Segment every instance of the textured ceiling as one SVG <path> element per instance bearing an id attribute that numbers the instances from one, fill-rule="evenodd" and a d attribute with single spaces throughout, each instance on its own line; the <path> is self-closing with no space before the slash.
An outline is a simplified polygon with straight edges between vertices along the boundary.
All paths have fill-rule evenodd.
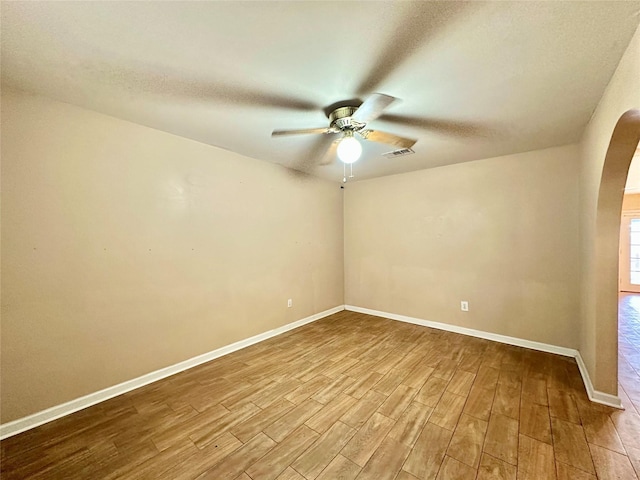
<path id="1" fill-rule="evenodd" d="M 313 166 L 333 139 L 328 135 L 270 138 L 272 129 L 327 126 L 326 106 L 345 99 L 362 99 L 376 91 L 402 99 L 388 108 L 386 118 L 374 121 L 368 126 L 417 139 L 414 155 L 390 159 L 380 156 L 394 148 L 366 141 L 362 159 L 354 167 L 356 180 L 577 142 L 639 22 L 640 2 L 551 2 L 40 2 L 2 2 L 2 83 L 257 158 L 277 163 L 334 180 L 342 179 L 342 165 Z"/>

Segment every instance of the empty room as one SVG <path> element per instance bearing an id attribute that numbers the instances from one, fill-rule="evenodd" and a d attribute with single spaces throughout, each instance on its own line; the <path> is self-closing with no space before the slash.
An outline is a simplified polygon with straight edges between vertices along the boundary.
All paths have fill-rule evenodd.
<path id="1" fill-rule="evenodd" d="M 640 478 L 640 348 L 640 324 L 621 283 L 635 266 L 621 262 L 621 249 L 635 238 L 622 202 L 632 159 L 640 154 L 640 1 L 466 2 L 371 1 L 241 2 L 2 1 L 0 5 L 1 65 L 1 193 L 0 478 L 5 479 L 422 480 L 591 480 Z"/>

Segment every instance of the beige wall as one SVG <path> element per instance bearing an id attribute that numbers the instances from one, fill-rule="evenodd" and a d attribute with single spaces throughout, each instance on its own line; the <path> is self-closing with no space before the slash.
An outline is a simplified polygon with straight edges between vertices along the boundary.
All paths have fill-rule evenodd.
<path id="1" fill-rule="evenodd" d="M 347 304 L 573 348 L 578 346 L 577 330 L 579 297 L 578 239 L 578 146 L 566 146 L 347 184 L 345 192 L 345 300 Z M 460 311 L 460 300 L 469 300 L 470 312 Z"/>
<path id="2" fill-rule="evenodd" d="M 72 106 L 4 90 L 2 98 L 2 423 L 10 421 L 339 305 L 343 303 L 343 210 L 341 185 L 299 176 L 281 167 Z M 293 308 L 287 309 L 287 298 L 293 298 Z"/>
<path id="3" fill-rule="evenodd" d="M 623 198 L 622 209 L 623 212 L 628 211 L 635 211 L 640 210 L 640 194 L 624 194 Z"/>
<path id="4" fill-rule="evenodd" d="M 611 394 L 617 394 L 617 334 L 618 246 L 620 207 L 629 161 L 610 165 L 606 172 L 607 188 L 616 198 L 612 199 L 614 204 L 602 211 L 601 220 L 611 219 L 614 225 L 600 233 L 600 240 L 597 233 L 598 200 L 606 154 L 614 128 L 622 115 L 629 110 L 640 108 L 640 28 L 634 35 L 585 131 L 581 141 L 580 180 L 581 185 L 580 194 L 581 264 L 582 268 L 580 350 L 596 390 Z M 604 248 L 607 252 L 601 256 L 598 252 Z"/>

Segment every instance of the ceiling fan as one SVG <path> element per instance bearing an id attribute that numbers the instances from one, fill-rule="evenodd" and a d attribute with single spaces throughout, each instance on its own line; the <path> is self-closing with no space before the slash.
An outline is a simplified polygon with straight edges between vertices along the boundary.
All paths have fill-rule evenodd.
<path id="1" fill-rule="evenodd" d="M 347 104 L 339 106 L 329 113 L 329 127 L 318 128 L 283 130 L 276 130 L 272 131 L 272 137 L 306 134 L 341 134 L 331 145 L 318 164 L 325 165 L 332 163 L 336 156 L 345 163 L 353 163 L 359 159 L 362 151 L 362 147 L 356 137 L 366 140 L 390 145 L 404 149 L 409 149 L 415 144 L 417 140 L 403 137 L 383 131 L 368 129 L 366 124 L 381 116 L 384 110 L 396 100 L 394 97 L 379 93 L 373 93 L 359 107 Z"/>

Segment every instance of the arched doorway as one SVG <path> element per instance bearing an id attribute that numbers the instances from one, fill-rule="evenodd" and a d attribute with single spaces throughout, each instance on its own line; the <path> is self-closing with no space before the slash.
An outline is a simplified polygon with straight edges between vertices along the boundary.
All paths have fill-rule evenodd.
<path id="1" fill-rule="evenodd" d="M 609 384 L 607 390 L 617 391 L 618 373 L 618 310 L 619 250 L 621 215 L 624 189 L 630 164 L 638 147 L 640 136 L 640 110 L 633 109 L 626 112 L 619 119 L 613 132 L 605 157 L 598 196 L 596 224 L 595 253 L 595 306 L 596 322 L 595 326 L 596 340 L 596 373 L 602 384 Z"/>

